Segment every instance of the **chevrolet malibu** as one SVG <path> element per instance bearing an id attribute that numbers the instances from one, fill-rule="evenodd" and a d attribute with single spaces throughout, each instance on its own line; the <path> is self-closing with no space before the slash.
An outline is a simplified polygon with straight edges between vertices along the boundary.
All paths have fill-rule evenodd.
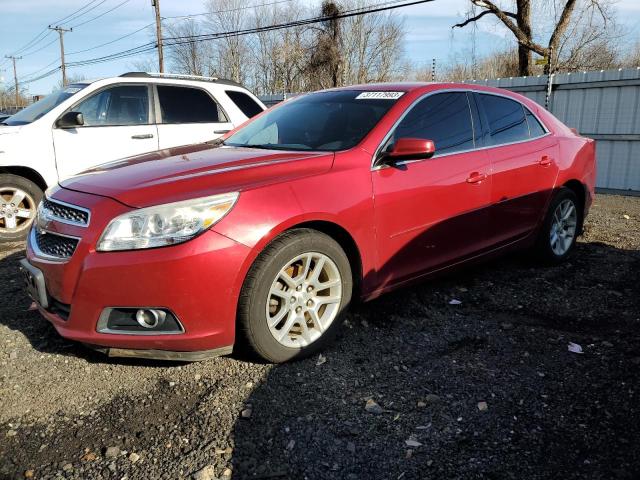
<path id="1" fill-rule="evenodd" d="M 531 248 L 544 263 L 559 263 L 571 253 L 593 199 L 595 178 L 595 143 L 580 136 L 535 103 L 520 95 L 488 87 L 448 84 L 379 84 L 328 90 L 299 97 L 266 112 L 216 142 L 164 150 L 103 165 L 66 180 L 46 192 L 29 235 L 26 258 L 21 263 L 28 289 L 40 311 L 64 337 L 84 343 L 113 356 L 130 356 L 191 361 L 231 352 L 235 344 L 245 344 L 266 361 L 280 362 L 309 355 L 325 347 L 339 328 L 342 316 L 354 299 L 366 300 L 452 268 L 518 248 Z"/>

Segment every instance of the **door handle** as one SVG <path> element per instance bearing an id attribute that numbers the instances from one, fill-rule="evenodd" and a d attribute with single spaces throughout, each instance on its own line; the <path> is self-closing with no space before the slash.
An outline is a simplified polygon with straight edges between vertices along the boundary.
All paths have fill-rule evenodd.
<path id="1" fill-rule="evenodd" d="M 538 163 L 542 166 L 549 166 L 552 164 L 553 160 L 548 155 L 544 155 L 540 160 Z"/>
<path id="2" fill-rule="evenodd" d="M 140 135 L 134 135 L 130 137 L 133 139 L 148 139 L 153 138 L 153 134 L 138 134 Z"/>
<path id="3" fill-rule="evenodd" d="M 228 129 L 226 130 L 214 130 L 214 134 L 225 134 L 229 132 L 230 130 Z"/>
<path id="4" fill-rule="evenodd" d="M 470 175 L 466 180 L 467 183 L 474 184 L 479 183 L 483 181 L 487 178 L 486 174 L 477 172 L 474 172 L 470 174 Z"/>

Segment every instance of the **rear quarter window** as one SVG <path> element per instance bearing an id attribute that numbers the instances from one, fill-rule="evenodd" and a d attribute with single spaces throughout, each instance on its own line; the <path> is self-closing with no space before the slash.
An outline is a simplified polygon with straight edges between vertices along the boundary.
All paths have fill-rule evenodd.
<path id="1" fill-rule="evenodd" d="M 522 104 L 510 99 L 496 95 L 480 94 L 480 100 L 489 124 L 491 143 L 494 145 L 507 144 L 526 140 L 530 138 L 529 127 L 525 115 L 525 110 Z"/>
<path id="2" fill-rule="evenodd" d="M 224 91 L 235 105 L 242 111 L 244 115 L 250 118 L 262 112 L 263 108 L 248 95 L 243 92 L 231 90 Z"/>

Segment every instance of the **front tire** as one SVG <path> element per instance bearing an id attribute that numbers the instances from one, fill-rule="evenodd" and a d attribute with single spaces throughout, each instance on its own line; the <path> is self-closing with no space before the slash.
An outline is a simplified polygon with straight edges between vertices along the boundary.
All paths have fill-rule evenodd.
<path id="1" fill-rule="evenodd" d="M 268 245 L 255 262 L 245 280 L 240 297 L 238 312 L 239 334 L 257 355 L 268 362 L 279 363 L 311 355 L 323 349 L 335 336 L 351 300 L 353 284 L 351 268 L 346 254 L 337 242 L 323 233 L 308 229 L 296 229 L 284 233 Z"/>
<path id="2" fill-rule="evenodd" d="M 566 187 L 562 187 L 553 197 L 551 201 L 537 240 L 536 249 L 538 256 L 545 264 L 557 264 L 565 260 L 571 253 L 575 246 L 576 241 L 582 227 L 583 217 L 576 194 Z"/>
<path id="3" fill-rule="evenodd" d="M 0 174 L 0 242 L 10 242 L 23 240 L 26 236 L 30 226 L 35 217 L 37 207 L 43 196 L 43 192 L 37 185 L 26 178 L 10 174 Z"/>

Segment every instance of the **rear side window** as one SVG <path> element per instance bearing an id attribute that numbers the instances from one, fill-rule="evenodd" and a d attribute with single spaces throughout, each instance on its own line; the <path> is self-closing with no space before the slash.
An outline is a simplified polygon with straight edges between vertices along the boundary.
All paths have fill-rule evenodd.
<path id="1" fill-rule="evenodd" d="M 225 91 L 226 94 L 243 113 L 246 117 L 250 118 L 262 112 L 263 108 L 248 95 L 244 92 L 228 90 L 229 91 Z"/>
<path id="2" fill-rule="evenodd" d="M 164 86 L 158 85 L 157 88 L 163 124 L 202 123 L 216 123 L 228 121 L 226 117 L 216 102 L 204 91 L 200 89 L 174 86 Z"/>
<path id="3" fill-rule="evenodd" d="M 401 138 L 420 138 L 434 141 L 437 155 L 469 150 L 474 148 L 474 140 L 471 113 L 466 93 L 462 92 L 435 94 L 420 101 L 402 120 L 394 133 L 394 142 Z"/>
<path id="4" fill-rule="evenodd" d="M 526 140 L 530 138 L 529 129 L 525 115 L 524 107 L 519 102 L 503 97 L 492 95 L 480 94 L 480 99 L 488 120 L 491 139 L 491 143 L 495 145 L 511 143 Z"/>
<path id="5" fill-rule="evenodd" d="M 536 138 L 543 135 L 547 132 L 532 112 L 525 107 L 525 112 L 531 138 Z"/>

